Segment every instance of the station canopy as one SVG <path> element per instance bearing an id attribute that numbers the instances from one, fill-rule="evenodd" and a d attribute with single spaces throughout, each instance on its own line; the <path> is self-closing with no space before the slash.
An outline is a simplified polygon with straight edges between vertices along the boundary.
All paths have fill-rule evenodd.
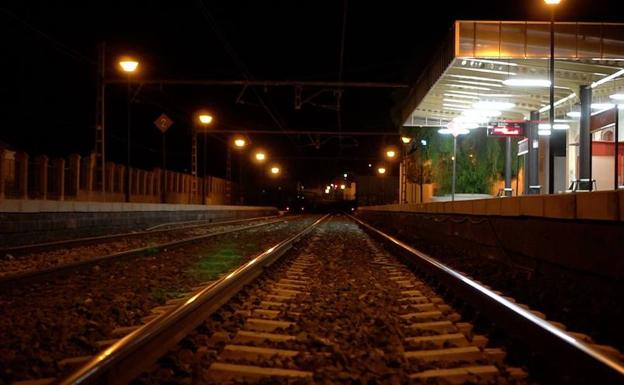
<path id="1" fill-rule="evenodd" d="M 405 126 L 442 126 L 454 119 L 469 125 L 483 125 L 483 120 L 527 120 L 531 111 L 539 111 L 542 119 L 549 114 L 549 96 L 550 22 L 518 21 L 456 21 L 444 44 L 412 88 L 401 111 L 401 118 Z M 616 104 L 624 102 L 624 24 L 605 23 L 555 22 L 555 94 L 556 118 L 574 116 L 574 112 L 579 110 L 579 86 L 592 85 L 592 109 L 597 110 L 611 108 Z"/>

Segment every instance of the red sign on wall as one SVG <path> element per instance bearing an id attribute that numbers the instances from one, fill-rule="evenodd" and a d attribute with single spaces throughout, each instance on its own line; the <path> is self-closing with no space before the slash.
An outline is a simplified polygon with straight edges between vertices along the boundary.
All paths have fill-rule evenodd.
<path id="1" fill-rule="evenodd" d="M 524 136 L 524 122 L 502 122 L 496 122 L 488 127 L 487 128 L 487 135 L 497 137 L 520 137 Z"/>

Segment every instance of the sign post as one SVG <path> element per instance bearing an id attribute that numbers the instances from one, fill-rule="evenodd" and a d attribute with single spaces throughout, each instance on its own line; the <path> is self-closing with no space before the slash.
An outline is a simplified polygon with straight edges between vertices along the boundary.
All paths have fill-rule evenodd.
<path id="1" fill-rule="evenodd" d="M 166 197 L 165 193 L 166 189 L 166 137 L 165 135 L 167 130 L 173 125 L 173 121 L 167 115 L 163 113 L 154 121 L 155 126 L 161 131 L 162 135 L 162 151 L 161 155 L 162 159 L 161 187 L 162 196 L 161 199 L 162 203 L 165 203 Z"/>
<path id="2" fill-rule="evenodd" d="M 524 134 L 524 122 L 520 121 L 502 121 L 500 122 L 496 122 L 487 127 L 487 135 L 493 137 L 502 137 L 506 139 L 505 164 L 505 185 L 502 196 L 513 196 L 513 190 L 511 186 L 511 176 L 512 172 L 511 168 L 512 150 L 512 146 L 511 139 L 514 137 L 522 137 Z M 516 192 L 518 190 L 516 185 Z"/>

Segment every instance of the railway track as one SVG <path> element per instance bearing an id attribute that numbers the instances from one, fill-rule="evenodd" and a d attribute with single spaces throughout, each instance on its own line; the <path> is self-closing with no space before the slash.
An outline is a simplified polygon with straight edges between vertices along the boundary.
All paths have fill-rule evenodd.
<path id="1" fill-rule="evenodd" d="M 185 222 L 180 226 L 159 228 L 136 232 L 85 238 L 21 246 L 4 249 L 5 254 L 20 255 L 25 267 L 20 262 L 10 263 L 15 259 L 0 261 L 0 286 L 47 277 L 81 267 L 95 265 L 109 260 L 127 258 L 168 249 L 222 235 L 269 225 L 288 219 L 277 216 L 198 224 L 189 224 Z"/>
<path id="2" fill-rule="evenodd" d="M 209 283 L 176 302 L 144 326 L 136 328 L 61 381 L 64 385 L 94 383 L 122 384 L 135 379 L 140 383 L 242 383 L 259 381 L 265 383 L 453 383 L 522 384 L 545 378 L 551 383 L 624 383 L 624 367 L 611 357 L 496 293 L 364 223 L 355 224 L 344 217 L 324 217 L 300 232 L 266 250 L 220 280 Z M 507 362 L 505 350 L 488 342 L 488 337 L 475 332 L 474 324 L 468 322 L 439 294 L 442 289 L 463 304 L 476 308 L 506 333 L 522 341 L 531 351 L 525 356 L 515 355 L 513 366 Z M 539 365 L 533 365 L 537 353 Z"/>

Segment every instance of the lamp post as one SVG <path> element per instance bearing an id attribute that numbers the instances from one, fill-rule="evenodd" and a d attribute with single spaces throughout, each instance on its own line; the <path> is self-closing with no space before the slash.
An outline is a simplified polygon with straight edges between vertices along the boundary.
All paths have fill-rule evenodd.
<path id="1" fill-rule="evenodd" d="M 238 136 L 234 137 L 233 144 L 234 148 L 239 151 L 238 161 L 239 169 L 238 174 L 238 178 L 239 200 L 241 204 L 244 202 L 244 191 L 242 183 L 242 150 L 247 146 L 247 140 L 242 137 Z"/>
<path id="2" fill-rule="evenodd" d="M 457 143 L 457 138 L 459 135 L 468 134 L 469 130 L 461 126 L 461 124 L 451 121 L 447 126 L 447 128 L 438 129 L 438 133 L 443 134 L 449 134 L 453 136 L 453 154 L 452 159 L 453 163 L 452 168 L 452 193 L 451 197 L 453 202 L 455 200 L 456 180 L 456 165 Z"/>
<path id="3" fill-rule="evenodd" d="M 549 114 L 549 130 L 552 130 L 554 126 L 555 116 L 555 95 L 554 97 L 555 81 L 555 35 L 554 30 L 555 26 L 554 22 L 555 18 L 555 6 L 559 4 L 562 0 L 544 0 L 545 4 L 550 7 L 550 48 L 549 71 L 549 78 L 550 82 L 549 93 L 549 101 L 550 105 Z M 554 177 L 553 157 L 549 154 L 549 183 L 548 185 L 549 193 L 553 193 L 554 189 L 553 183 Z M 552 137 L 548 139 L 552 142 Z"/>
<path id="4" fill-rule="evenodd" d="M 202 190 L 202 204 L 206 204 L 207 200 L 206 193 L 206 181 L 205 179 L 207 175 L 207 130 L 208 126 L 212 123 L 213 119 L 212 115 L 205 112 L 200 112 L 197 117 L 197 120 L 203 129 L 203 157 Z M 196 145 L 196 140 L 197 131 L 194 134 L 194 140 Z M 196 151 L 196 146 L 195 144 L 194 149 Z M 196 153 L 195 156 L 195 163 L 196 161 Z"/>
<path id="5" fill-rule="evenodd" d="M 131 75 L 136 72 L 139 62 L 133 59 L 127 58 L 119 60 L 119 65 L 122 71 L 127 74 L 127 137 L 126 160 L 126 176 L 125 201 L 130 202 L 131 189 L 130 186 L 130 171 L 131 149 L 131 100 L 132 96 L 131 91 Z"/>

